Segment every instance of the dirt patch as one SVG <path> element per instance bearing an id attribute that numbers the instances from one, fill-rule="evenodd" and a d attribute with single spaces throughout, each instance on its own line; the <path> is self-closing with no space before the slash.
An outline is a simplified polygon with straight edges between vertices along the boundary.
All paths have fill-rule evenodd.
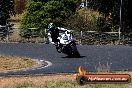
<path id="1" fill-rule="evenodd" d="M 5 71 L 14 70 L 26 68 L 29 68 L 38 64 L 38 62 L 30 58 L 25 57 L 11 56 L 0 55 L 0 71 Z"/>

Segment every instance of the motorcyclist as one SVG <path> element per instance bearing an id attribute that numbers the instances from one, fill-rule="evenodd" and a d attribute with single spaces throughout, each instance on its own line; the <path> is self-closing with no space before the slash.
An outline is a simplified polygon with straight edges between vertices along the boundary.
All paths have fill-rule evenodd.
<path id="1" fill-rule="evenodd" d="M 52 42 L 56 43 L 55 44 L 59 42 L 59 40 L 57 39 L 59 35 L 59 31 L 55 24 L 52 22 L 50 23 L 49 23 L 48 27 L 48 31 L 50 31 L 51 37 L 52 38 Z"/>
<path id="2" fill-rule="evenodd" d="M 58 40 L 59 34 L 59 30 L 57 26 L 56 28 L 56 26 L 52 21 L 50 24 L 49 22 L 48 29 L 49 33 L 50 32 L 52 40 L 52 42 L 54 42 L 57 50 L 60 54 L 61 52 L 61 46 L 62 48 L 59 38 Z"/>

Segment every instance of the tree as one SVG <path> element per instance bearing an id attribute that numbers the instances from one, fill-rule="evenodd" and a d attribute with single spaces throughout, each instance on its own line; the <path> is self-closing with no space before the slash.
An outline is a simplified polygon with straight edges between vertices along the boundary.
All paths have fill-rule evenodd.
<path id="1" fill-rule="evenodd" d="M 69 17 L 70 18 L 66 20 L 65 25 L 67 29 L 69 29 L 79 31 L 98 31 L 97 26 L 97 22 L 99 17 L 102 17 L 100 13 L 99 15 L 99 12 L 95 11 L 93 11 L 90 9 L 88 9 L 84 8 L 79 10 L 76 12 L 77 13 Z"/>
<path id="2" fill-rule="evenodd" d="M 107 17 L 111 14 L 112 21 L 111 25 L 114 27 L 118 26 L 120 25 L 119 21 L 120 23 L 120 14 L 119 16 L 120 12 L 121 0 L 89 0 L 89 4 L 90 2 L 89 6 L 90 8 L 98 10 L 100 13 L 104 14 L 104 17 L 107 21 Z M 132 29 L 131 23 L 132 21 L 132 15 L 131 11 L 132 5 L 132 1 L 130 0 L 123 0 L 122 11 L 122 30 L 120 31 L 125 32 L 132 32 L 131 28 Z"/>
<path id="3" fill-rule="evenodd" d="M 14 9 L 17 15 L 18 14 L 22 14 L 23 11 L 25 7 L 25 4 L 26 0 L 14 0 Z"/>
<path id="4" fill-rule="evenodd" d="M 122 16 L 123 14 L 122 19 L 122 25 L 125 26 L 121 29 L 124 29 L 121 31 L 126 32 L 132 32 L 132 24 L 131 26 L 132 20 L 132 14 L 131 10 L 132 6 L 132 0 L 123 0 L 123 5 Z"/>
<path id="5" fill-rule="evenodd" d="M 0 25 L 6 25 L 7 19 L 9 19 L 11 15 L 14 15 L 14 4 L 13 0 L 0 0 Z"/>
<path id="6" fill-rule="evenodd" d="M 21 28 L 22 30 L 20 31 L 26 30 L 26 29 L 35 27 L 39 28 L 38 31 L 43 31 L 47 26 L 51 19 L 54 19 L 57 26 L 58 26 L 62 25 L 65 20 L 72 14 L 74 14 L 76 10 L 76 5 L 78 1 L 79 0 L 44 0 L 46 1 L 40 0 L 27 0 L 26 7 L 26 8 L 23 14 L 21 22 Z"/>

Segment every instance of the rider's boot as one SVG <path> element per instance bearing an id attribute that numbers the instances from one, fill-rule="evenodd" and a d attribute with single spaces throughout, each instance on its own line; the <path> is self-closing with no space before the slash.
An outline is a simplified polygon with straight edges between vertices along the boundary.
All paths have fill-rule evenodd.
<path id="1" fill-rule="evenodd" d="M 62 45 L 59 43 L 57 43 L 56 46 L 57 51 L 60 53 L 61 53 L 62 49 Z"/>

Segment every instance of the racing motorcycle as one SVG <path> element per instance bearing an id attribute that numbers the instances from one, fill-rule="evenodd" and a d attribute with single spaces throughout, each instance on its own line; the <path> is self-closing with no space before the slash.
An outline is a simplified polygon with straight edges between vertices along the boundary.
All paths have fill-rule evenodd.
<path id="1" fill-rule="evenodd" d="M 58 53 L 63 53 L 69 56 L 70 57 L 80 57 L 80 53 L 78 51 L 75 40 L 73 37 L 72 31 L 68 30 L 67 29 L 58 27 L 59 31 L 59 37 L 58 38 L 59 42 L 56 43 L 52 42 L 52 38 L 49 36 L 51 36 L 49 32 L 48 35 L 48 41 L 56 46 L 56 49 Z"/>

